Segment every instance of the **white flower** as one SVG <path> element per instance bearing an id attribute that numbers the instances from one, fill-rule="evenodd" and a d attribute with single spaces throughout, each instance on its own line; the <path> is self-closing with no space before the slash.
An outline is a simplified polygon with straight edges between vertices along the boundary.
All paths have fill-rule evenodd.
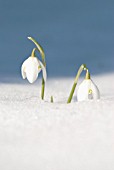
<path id="1" fill-rule="evenodd" d="M 42 70 L 43 74 L 44 81 L 46 81 L 47 74 L 46 73 L 46 69 L 41 61 L 39 60 L 35 57 L 30 56 L 30 57 L 23 62 L 21 69 L 21 71 L 23 79 L 27 78 L 30 83 L 33 83 L 37 78 L 40 71 Z"/>
<path id="2" fill-rule="evenodd" d="M 95 85 L 91 79 L 85 79 L 79 86 L 79 87 L 77 91 L 77 100 L 80 101 L 89 100 L 93 100 L 91 99 L 95 100 L 100 98 L 100 93 L 97 86 Z"/>

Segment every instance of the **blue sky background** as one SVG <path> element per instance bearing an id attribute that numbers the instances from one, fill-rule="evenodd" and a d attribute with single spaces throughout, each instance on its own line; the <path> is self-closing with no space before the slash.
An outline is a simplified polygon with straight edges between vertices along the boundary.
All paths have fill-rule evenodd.
<path id="1" fill-rule="evenodd" d="M 0 77 L 5 76 L 20 76 L 20 68 L 22 63 L 31 53 L 32 49 L 34 46 L 27 38 L 27 36 L 31 36 L 35 38 L 43 47 L 46 55 L 47 66 L 48 72 L 48 76 L 52 77 L 55 76 L 74 76 L 78 68 L 82 63 L 86 63 L 92 74 L 108 73 L 114 71 L 114 0 L 17 0 L 0 0 Z"/>

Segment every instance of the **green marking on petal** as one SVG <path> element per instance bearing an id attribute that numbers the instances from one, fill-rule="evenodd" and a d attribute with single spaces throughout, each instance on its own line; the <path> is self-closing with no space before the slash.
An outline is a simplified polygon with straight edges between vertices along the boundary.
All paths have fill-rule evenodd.
<path id="1" fill-rule="evenodd" d="M 93 99 L 93 93 L 92 89 L 89 89 L 88 92 L 88 99 L 91 99 L 89 100 Z"/>
<path id="2" fill-rule="evenodd" d="M 41 69 L 41 66 L 39 64 L 38 69 Z"/>
<path id="3" fill-rule="evenodd" d="M 91 88 L 90 90 L 89 88 L 88 93 L 88 94 L 92 94 L 93 93 Z"/>

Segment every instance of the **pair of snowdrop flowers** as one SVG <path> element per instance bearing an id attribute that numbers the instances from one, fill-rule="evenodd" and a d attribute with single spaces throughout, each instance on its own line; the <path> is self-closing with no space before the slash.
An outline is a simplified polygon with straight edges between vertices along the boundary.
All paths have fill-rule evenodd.
<path id="1" fill-rule="evenodd" d="M 34 83 L 38 77 L 39 74 L 42 70 L 42 85 L 41 94 L 41 98 L 44 99 L 45 84 L 47 76 L 46 69 L 45 54 L 43 49 L 39 43 L 34 39 L 32 37 L 28 37 L 28 39 L 29 39 L 35 44 L 37 48 L 34 48 L 30 57 L 23 62 L 21 69 L 21 71 L 23 79 L 27 78 L 30 83 Z M 86 71 L 86 75 L 84 80 L 83 81 L 79 86 L 78 90 L 77 91 L 77 99 L 78 101 L 93 100 L 91 99 L 95 100 L 100 98 L 100 93 L 98 88 L 91 79 L 90 76 L 90 74 L 86 66 L 87 65 L 82 64 L 79 69 L 75 78 L 74 83 L 71 90 L 70 94 L 68 98 L 67 103 L 70 103 L 72 99 L 77 83 L 81 73 L 84 69 Z M 39 51 L 42 58 L 42 62 L 36 57 L 35 52 L 37 50 Z M 53 96 L 51 96 L 51 102 L 53 102 Z"/>

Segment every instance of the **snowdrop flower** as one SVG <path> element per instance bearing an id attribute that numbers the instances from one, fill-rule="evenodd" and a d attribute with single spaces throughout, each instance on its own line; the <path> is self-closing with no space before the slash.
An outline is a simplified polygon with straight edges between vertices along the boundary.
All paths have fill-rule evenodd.
<path id="1" fill-rule="evenodd" d="M 43 74 L 42 79 L 42 85 L 41 94 L 41 98 L 44 99 L 45 84 L 47 75 L 46 73 L 46 69 L 45 54 L 43 49 L 39 43 L 33 38 L 32 37 L 28 37 L 28 39 L 32 41 L 36 46 L 38 48 L 34 48 L 30 57 L 23 62 L 21 69 L 21 71 L 23 79 L 27 78 L 30 83 L 32 83 L 37 79 L 40 72 L 41 70 Z M 35 55 L 35 52 L 37 49 L 40 54 L 42 59 L 42 63 Z"/>
<path id="2" fill-rule="evenodd" d="M 21 69 L 21 71 L 23 79 L 27 78 L 30 83 L 36 82 L 35 81 L 38 77 L 38 75 L 42 69 L 44 81 L 46 82 L 46 76 L 47 78 L 46 69 L 41 61 L 36 58 L 36 57 L 31 56 L 23 62 Z"/>
<path id="3" fill-rule="evenodd" d="M 77 91 L 77 99 L 78 101 L 93 100 L 91 99 L 95 100 L 100 98 L 100 93 L 98 88 L 95 84 L 90 78 L 90 75 L 87 69 L 86 77 L 84 81 L 83 79 L 83 81 L 79 86 L 78 90 Z"/>

